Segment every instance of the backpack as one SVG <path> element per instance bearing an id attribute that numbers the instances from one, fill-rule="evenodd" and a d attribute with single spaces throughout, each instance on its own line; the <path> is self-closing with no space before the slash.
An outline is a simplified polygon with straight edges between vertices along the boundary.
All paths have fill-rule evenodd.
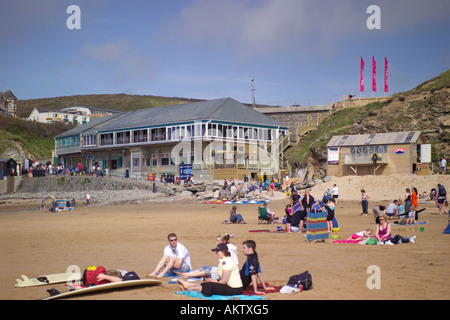
<path id="1" fill-rule="evenodd" d="M 297 288 L 301 285 L 303 286 L 303 290 L 309 290 L 313 288 L 312 283 L 312 278 L 311 274 L 307 271 L 304 272 L 300 274 L 291 276 L 288 281 L 287 285 L 293 287 Z"/>
<path id="2" fill-rule="evenodd" d="M 106 273 L 106 269 L 102 266 L 96 267 L 92 266 L 87 269 L 85 269 L 83 275 L 82 280 L 83 286 L 87 286 L 85 287 L 96 285 L 108 283 L 110 281 L 101 280 L 103 281 L 98 281 L 97 278 L 99 274 Z"/>

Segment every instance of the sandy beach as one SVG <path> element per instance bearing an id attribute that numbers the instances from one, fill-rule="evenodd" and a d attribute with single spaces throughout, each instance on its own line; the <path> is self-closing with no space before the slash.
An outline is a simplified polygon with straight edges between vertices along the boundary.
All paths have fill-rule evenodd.
<path id="1" fill-rule="evenodd" d="M 306 242 L 304 234 L 255 232 L 250 230 L 275 230 L 279 224 L 261 225 L 257 223 L 257 204 L 239 204 L 237 211 L 242 214 L 247 223 L 230 225 L 220 223 L 227 218 L 231 206 L 226 204 L 204 204 L 197 201 L 158 204 L 154 203 L 106 206 L 87 208 L 79 204 L 73 212 L 54 213 L 38 210 L 40 200 L 18 200 L 11 199 L 0 201 L 0 249 L 2 253 L 0 264 L 0 299 L 17 300 L 35 300 L 48 296 L 47 289 L 55 288 L 62 292 L 67 291 L 63 284 L 23 288 L 15 288 L 16 279 L 23 274 L 30 277 L 65 272 L 70 265 L 80 266 L 81 271 L 91 265 L 134 271 L 141 276 L 151 272 L 161 257 L 169 233 L 175 232 L 180 242 L 188 248 L 194 268 L 217 264 L 216 255 L 212 252 L 217 234 L 234 233 L 232 241 L 239 249 L 239 268 L 246 260 L 241 251 L 242 242 L 249 239 L 255 239 L 265 281 L 275 286 L 285 285 L 291 276 L 308 270 L 312 275 L 314 289 L 295 294 L 272 293 L 265 296 L 267 300 L 285 300 L 374 299 L 450 299 L 450 288 L 448 270 L 450 251 L 450 236 L 442 233 L 448 224 L 448 215 L 439 215 L 435 203 L 420 200 L 420 206 L 427 209 L 421 213 L 419 222 L 429 221 L 427 224 L 410 226 L 394 225 L 392 231 L 393 235 L 416 236 L 415 243 L 388 246 L 335 243 L 331 238 L 324 243 Z M 167 283 L 172 278 L 163 278 L 160 286 L 108 292 L 71 298 L 95 300 L 193 300 L 188 297 L 174 293 L 179 290 L 178 285 Z M 345 239 L 353 233 L 369 228 L 376 229 L 371 212 L 368 217 L 360 217 L 361 205 L 359 200 L 346 200 L 344 196 L 337 204 L 336 215 L 341 229 L 332 235 Z M 284 213 L 284 209 L 289 200 L 285 195 L 279 193 L 268 205 L 280 218 Z M 370 266 L 378 266 L 380 271 L 380 289 L 368 289 L 367 282 L 372 273 L 367 273 Z M 370 208 L 380 201 L 372 200 L 368 202 Z M 312 196 L 319 196 L 322 191 L 317 189 Z"/>

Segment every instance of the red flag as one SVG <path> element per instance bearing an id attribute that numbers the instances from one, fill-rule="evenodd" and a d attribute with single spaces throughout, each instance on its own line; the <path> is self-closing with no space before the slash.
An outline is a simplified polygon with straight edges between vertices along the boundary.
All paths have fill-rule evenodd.
<path id="1" fill-rule="evenodd" d="M 373 56 L 372 59 L 372 68 L 373 66 L 372 75 L 372 91 L 375 92 L 377 91 L 376 82 L 376 62 Z"/>
<path id="2" fill-rule="evenodd" d="M 384 92 L 388 93 L 386 92 L 390 91 L 388 89 L 388 62 L 386 56 L 385 58 L 385 65 L 384 82 Z"/>
<path id="3" fill-rule="evenodd" d="M 361 59 L 360 76 L 360 91 L 363 92 L 364 92 L 364 61 L 361 55 Z"/>

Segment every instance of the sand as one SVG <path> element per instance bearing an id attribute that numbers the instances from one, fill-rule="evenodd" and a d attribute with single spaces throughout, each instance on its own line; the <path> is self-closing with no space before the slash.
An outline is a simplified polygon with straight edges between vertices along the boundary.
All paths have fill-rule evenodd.
<path id="1" fill-rule="evenodd" d="M 189 249 L 194 269 L 204 265 L 217 265 L 216 255 L 209 250 L 214 247 L 217 234 L 234 233 L 232 241 L 240 250 L 243 240 L 255 239 L 265 280 L 272 285 L 281 286 L 286 284 L 290 276 L 308 270 L 312 275 L 314 289 L 295 294 L 272 293 L 266 296 L 266 300 L 295 300 L 362 299 L 367 300 L 390 299 L 450 299 L 450 282 L 448 271 L 450 252 L 450 235 L 442 234 L 448 223 L 448 216 L 439 215 L 435 204 L 431 202 L 419 205 L 427 209 L 420 215 L 420 221 L 430 221 L 424 225 L 392 227 L 394 235 L 411 236 L 416 235 L 416 242 L 391 246 L 375 246 L 332 243 L 332 238 L 323 243 L 306 242 L 304 235 L 297 233 L 253 233 L 248 230 L 263 229 L 275 230 L 277 225 L 258 225 L 257 220 L 257 204 L 238 204 L 238 211 L 248 223 L 240 225 L 221 224 L 227 217 L 231 205 L 221 204 L 203 204 L 198 202 L 163 204 L 143 204 L 104 206 L 88 208 L 79 205 L 72 213 L 53 213 L 38 210 L 40 200 L 7 200 L 0 203 L 0 299 L 19 300 L 39 299 L 48 296 L 47 289 L 56 288 L 62 292 L 66 290 L 63 284 L 25 288 L 14 288 L 15 281 L 20 275 L 35 276 L 64 272 L 73 264 L 82 270 L 91 265 L 134 271 L 142 276 L 152 271 L 162 255 L 169 233 L 176 232 L 179 241 Z M 340 231 L 332 234 L 345 239 L 355 232 L 376 227 L 371 217 L 360 217 L 360 202 L 346 195 L 344 180 L 349 178 L 339 178 L 338 183 L 342 192 L 335 214 L 340 224 Z M 169 278 L 164 278 L 161 286 L 109 292 L 86 296 L 78 296 L 70 299 L 155 300 L 193 300 L 188 297 L 176 294 L 179 289 L 176 284 L 168 284 Z M 379 267 L 381 289 L 368 289 L 367 282 L 372 273 L 367 273 L 371 266 Z M 288 200 L 282 193 L 277 193 L 277 197 L 268 206 L 281 217 Z M 354 183 L 352 194 L 357 194 L 361 185 Z M 240 267 L 245 262 L 245 256 L 239 251 Z M 368 194 L 377 194 L 373 187 L 366 187 Z M 394 195 L 385 187 L 379 192 L 384 192 L 389 196 Z M 370 200 L 369 208 L 379 202 Z"/>

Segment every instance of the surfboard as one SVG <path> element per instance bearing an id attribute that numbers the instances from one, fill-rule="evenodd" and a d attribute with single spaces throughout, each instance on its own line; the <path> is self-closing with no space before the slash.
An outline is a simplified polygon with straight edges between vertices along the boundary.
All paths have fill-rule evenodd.
<path id="1" fill-rule="evenodd" d="M 63 283 L 69 281 L 79 281 L 82 277 L 81 273 L 60 273 L 56 274 L 52 274 L 37 277 L 29 278 L 25 275 L 21 275 L 22 279 L 16 279 L 15 287 L 25 287 L 45 285 L 52 284 Z"/>
<path id="2" fill-rule="evenodd" d="M 161 280 L 151 279 L 142 279 L 138 280 L 131 280 L 127 281 L 115 282 L 93 286 L 88 287 L 74 290 L 47 297 L 41 300 L 51 300 L 64 298 L 91 293 L 111 290 L 142 286 L 153 286 L 161 284 Z"/>

